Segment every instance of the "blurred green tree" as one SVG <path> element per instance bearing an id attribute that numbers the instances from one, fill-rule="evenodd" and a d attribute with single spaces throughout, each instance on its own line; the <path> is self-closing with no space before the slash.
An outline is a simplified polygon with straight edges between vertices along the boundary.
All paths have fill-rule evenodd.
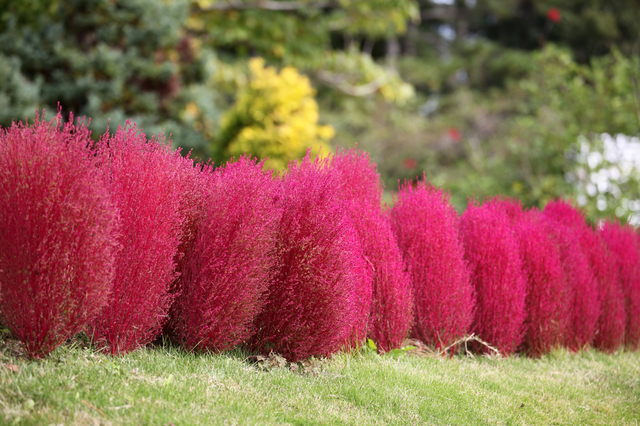
<path id="1" fill-rule="evenodd" d="M 407 22 L 418 18 L 414 0 L 336 1 L 258 1 L 150 0 L 31 0 L 23 2 L 0 0 L 0 125 L 7 125 L 13 120 L 32 114 L 35 108 L 54 109 L 59 101 L 64 110 L 92 117 L 92 128 L 102 133 L 109 119 L 116 125 L 131 117 L 150 133 L 165 129 L 179 146 L 196 149 L 199 156 L 212 154 L 210 143 L 216 139 L 221 110 L 231 108 L 240 88 L 250 76 L 246 61 L 252 56 L 261 56 L 275 66 L 295 66 L 320 81 L 332 91 L 339 91 L 347 96 L 360 96 L 379 92 L 392 101 L 403 102 L 412 96 L 412 88 L 401 80 L 393 68 L 373 61 L 371 56 L 354 48 L 334 48 L 334 34 L 348 40 L 357 36 L 394 37 L 406 29 Z M 215 146 L 212 153 L 221 152 Z"/>
<path id="2" fill-rule="evenodd" d="M 189 14 L 189 3 L 182 0 L 88 0 L 15 2 L 2 0 L 0 18 L 0 124 L 6 126 L 13 120 L 33 116 L 35 107 L 54 110 L 59 102 L 65 111 L 72 111 L 78 116 L 86 115 L 92 118 L 91 128 L 102 135 L 110 119 L 113 127 L 131 117 L 149 133 L 156 133 L 164 129 L 173 135 L 174 142 L 182 146 L 202 148 L 211 136 L 218 111 L 215 105 L 216 92 L 208 80 L 215 71 L 212 51 L 204 47 L 184 30 Z M 198 155 L 204 155 L 205 151 L 200 148 Z"/>

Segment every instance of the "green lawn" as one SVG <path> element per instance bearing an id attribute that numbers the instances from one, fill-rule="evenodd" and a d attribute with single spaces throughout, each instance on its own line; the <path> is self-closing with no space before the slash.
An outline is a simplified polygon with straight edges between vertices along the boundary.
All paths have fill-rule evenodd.
<path id="1" fill-rule="evenodd" d="M 479 424 L 622 424 L 637 425 L 640 418 L 640 354 L 627 352 L 606 355 L 590 350 L 576 355 L 561 350 L 539 360 L 515 357 L 497 358 L 457 356 L 451 359 L 410 355 L 380 356 L 368 350 L 292 366 L 278 359 L 255 362 L 248 354 L 237 351 L 216 355 L 197 355 L 185 353 L 169 345 L 145 348 L 123 357 L 112 358 L 80 344 L 63 346 L 43 361 L 31 361 L 19 355 L 19 346 L 5 336 L 0 342 L 0 424 L 132 424 L 185 425 L 208 424 L 290 424 L 294 425 L 435 424 L 460 425 Z"/>

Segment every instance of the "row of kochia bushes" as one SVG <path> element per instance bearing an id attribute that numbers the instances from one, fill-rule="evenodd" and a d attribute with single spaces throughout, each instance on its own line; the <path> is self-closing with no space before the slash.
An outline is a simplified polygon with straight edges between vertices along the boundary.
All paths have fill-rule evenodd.
<path id="1" fill-rule="evenodd" d="M 372 338 L 380 352 L 398 348 L 408 335 L 442 351 L 471 332 L 506 355 L 519 351 L 536 357 L 562 345 L 576 351 L 591 345 L 609 353 L 625 346 L 636 350 L 640 342 L 640 236 L 633 228 L 608 221 L 593 230 L 580 210 L 561 199 L 550 203 L 542 210 L 524 210 L 517 201 L 503 197 L 471 202 L 462 217 L 455 212 L 446 193 L 424 182 L 406 182 L 394 196 L 393 208 L 381 208 L 382 182 L 366 152 L 344 149 L 324 159 L 305 158 L 291 164 L 281 176 L 264 170 L 261 163 L 246 156 L 217 168 L 182 157 L 163 138 L 150 140 L 131 123 L 93 143 L 84 124 L 63 123 L 59 113 L 51 123 L 37 117 L 34 125 L 15 124 L 0 131 L 0 315 L 31 356 L 40 358 L 82 330 L 101 348 L 113 354 L 127 353 L 164 334 L 189 351 L 220 351 L 240 345 L 265 353 L 274 351 L 293 361 L 312 356 L 326 356 Z"/>

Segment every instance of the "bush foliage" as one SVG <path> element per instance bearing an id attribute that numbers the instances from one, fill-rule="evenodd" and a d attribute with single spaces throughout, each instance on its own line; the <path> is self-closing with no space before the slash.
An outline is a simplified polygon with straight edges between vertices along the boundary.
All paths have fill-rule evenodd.
<path id="1" fill-rule="evenodd" d="M 587 224 L 584 213 L 564 200 L 555 200 L 545 206 L 545 212 L 578 232 L 579 236 L 579 243 L 587 256 L 591 270 L 595 279 L 595 285 L 591 285 L 580 290 L 584 309 L 590 309 L 590 312 L 574 312 L 574 321 L 583 322 L 582 326 L 586 335 L 593 326 L 593 344 L 601 350 L 611 352 L 615 351 L 623 342 L 626 317 L 621 289 L 618 277 L 615 259 L 598 233 Z"/>
<path id="2" fill-rule="evenodd" d="M 522 269 L 527 283 L 525 333 L 520 348 L 532 356 L 539 356 L 549 352 L 563 343 L 565 329 L 563 325 L 565 320 L 564 315 L 566 307 L 566 281 L 560 260 L 558 247 L 548 234 L 543 218 L 537 209 L 523 211 L 521 203 L 514 199 L 497 197 L 491 201 L 493 208 L 504 211 L 510 219 L 517 240 Z"/>
<path id="3" fill-rule="evenodd" d="M 212 174 L 207 170 L 202 181 L 206 193 L 202 203 L 202 211 L 194 242 L 186 252 L 182 263 L 176 300 L 173 306 L 169 329 L 173 338 L 189 350 L 207 350 L 220 351 L 234 346 L 246 340 L 253 333 L 252 322 L 261 309 L 274 267 L 273 253 L 276 227 L 280 218 L 282 197 L 280 186 L 271 177 L 271 172 L 262 171 L 263 163 L 248 157 L 241 157 L 238 161 L 219 168 Z"/>
<path id="4" fill-rule="evenodd" d="M 250 345 L 263 353 L 274 351 L 293 361 L 312 356 L 326 356 L 345 346 L 350 346 L 366 336 L 366 325 L 371 302 L 371 267 L 364 257 L 358 234 L 349 217 L 346 204 L 339 195 L 340 182 L 334 174 L 328 172 L 326 159 L 311 160 L 309 153 L 302 161 L 291 163 L 282 181 L 284 189 L 283 212 L 277 231 L 275 254 L 277 261 L 274 276 L 269 288 L 269 293 L 263 310 L 256 319 L 256 335 Z"/>
<path id="5" fill-rule="evenodd" d="M 619 281 L 624 297 L 624 303 L 626 312 L 625 343 L 629 348 L 636 350 L 640 347 L 640 248 L 638 234 L 630 225 L 622 225 L 617 222 L 605 222 L 601 230 L 601 236 L 615 257 Z"/>
<path id="6" fill-rule="evenodd" d="M 549 220 L 548 226 L 558 246 L 562 265 L 565 273 L 568 297 L 567 302 L 567 328 L 565 332 L 565 345 L 572 350 L 579 350 L 589 346 L 595 337 L 596 327 L 600 313 L 600 304 L 596 274 L 590 259 L 590 250 L 595 249 L 592 241 L 588 241 L 591 231 L 582 215 L 564 201 L 557 202 L 553 201 L 547 204 L 542 214 Z"/>
<path id="7" fill-rule="evenodd" d="M 340 180 L 340 194 L 348 203 L 349 216 L 358 234 L 365 258 L 372 270 L 372 299 L 367 328 L 368 337 L 375 341 L 378 351 L 385 352 L 400 348 L 413 320 L 412 297 L 410 279 L 388 218 L 381 210 L 381 199 L 383 187 L 375 165 L 371 161 L 368 154 L 357 149 L 339 150 L 330 160 L 330 173 L 336 174 Z"/>
<path id="8" fill-rule="evenodd" d="M 483 205 L 471 200 L 467 209 L 461 217 L 460 230 L 465 247 L 465 258 L 471 268 L 471 281 L 475 289 L 477 304 L 472 329 L 482 339 L 495 347 L 503 354 L 507 355 L 513 353 L 521 342 L 525 332 L 524 323 L 526 316 L 526 299 L 527 281 L 523 271 L 518 249 L 518 242 L 507 213 L 488 202 Z"/>
<path id="9" fill-rule="evenodd" d="M 37 115 L 33 125 L 15 124 L 0 131 L 0 311 L 5 322 L 33 357 L 42 357 L 77 332 L 86 329 L 97 345 L 112 354 L 126 353 L 155 339 L 162 331 L 189 351 L 222 351 L 241 344 L 266 355 L 274 351 L 293 361 L 359 347 L 368 336 L 382 353 L 399 349 L 408 335 L 451 355 L 458 349 L 454 342 L 472 332 L 480 338 L 473 348 L 488 351 L 487 343 L 506 355 L 518 350 L 537 357 L 562 344 L 575 352 L 592 345 L 606 352 L 616 352 L 623 343 L 632 350 L 640 346 L 640 234 L 630 226 L 607 221 L 595 230 L 586 222 L 584 212 L 565 200 L 554 200 L 543 210 L 523 210 L 521 202 L 500 195 L 481 204 L 473 200 L 460 218 L 450 202 L 449 194 L 423 181 L 402 184 L 391 209 L 382 209 L 382 181 L 368 154 L 355 148 L 312 160 L 311 149 L 303 159 L 292 163 L 281 177 L 257 158 L 246 155 L 217 169 L 172 151 L 163 134 L 150 140 L 131 121 L 94 143 L 85 124 L 63 123 L 59 113 L 50 123 Z"/>
<path id="10" fill-rule="evenodd" d="M 115 263 L 115 274 L 112 293 L 108 304 L 91 324 L 90 334 L 97 344 L 114 354 L 126 353 L 155 339 L 165 323 L 172 298 L 169 289 L 176 276 L 176 266 L 175 259 L 180 241 L 180 232 L 184 218 L 180 214 L 180 203 L 178 173 L 180 163 L 185 160 L 176 152 L 171 151 L 169 143 L 161 136 L 150 140 L 130 121 L 123 127 L 119 127 L 115 135 L 105 134 L 98 143 L 97 152 L 98 165 L 104 177 L 105 184 L 120 215 L 121 226 L 116 239 L 119 245 Z"/>
<path id="11" fill-rule="evenodd" d="M 23 343 L 29 355 L 36 358 L 45 356 L 68 338 L 80 332 L 104 307 L 111 292 L 118 225 L 117 215 L 101 176 L 96 160 L 89 149 L 90 133 L 83 123 L 73 124 L 73 115 L 63 126 L 60 111 L 49 123 L 37 114 L 34 125 L 26 125 L 21 122 L 0 130 L 0 311 L 6 324 Z"/>
<path id="12" fill-rule="evenodd" d="M 464 250 L 458 229 L 459 216 L 450 203 L 448 194 L 428 184 L 422 180 L 415 187 L 410 181 L 401 186 L 394 203 L 391 215 L 394 230 L 411 275 L 414 298 L 414 319 L 411 334 L 415 337 L 434 346 L 439 350 L 447 347 L 455 341 L 468 333 L 475 311 L 475 299 L 474 290 L 470 281 L 470 272 L 464 257 Z"/>

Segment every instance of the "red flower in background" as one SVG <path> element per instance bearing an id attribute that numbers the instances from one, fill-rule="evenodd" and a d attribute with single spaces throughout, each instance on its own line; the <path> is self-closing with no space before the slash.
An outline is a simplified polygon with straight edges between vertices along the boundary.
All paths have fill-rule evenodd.
<path id="1" fill-rule="evenodd" d="M 416 160 L 411 158 L 408 158 L 403 161 L 403 163 L 404 167 L 408 169 L 416 169 L 418 165 Z"/>
<path id="2" fill-rule="evenodd" d="M 462 136 L 459 130 L 455 128 L 450 128 L 447 133 L 448 133 L 448 136 L 455 142 L 459 142 L 462 140 Z"/>
<path id="3" fill-rule="evenodd" d="M 552 8 L 547 11 L 546 16 L 549 20 L 555 23 L 557 23 L 561 21 L 561 14 L 558 8 Z"/>

